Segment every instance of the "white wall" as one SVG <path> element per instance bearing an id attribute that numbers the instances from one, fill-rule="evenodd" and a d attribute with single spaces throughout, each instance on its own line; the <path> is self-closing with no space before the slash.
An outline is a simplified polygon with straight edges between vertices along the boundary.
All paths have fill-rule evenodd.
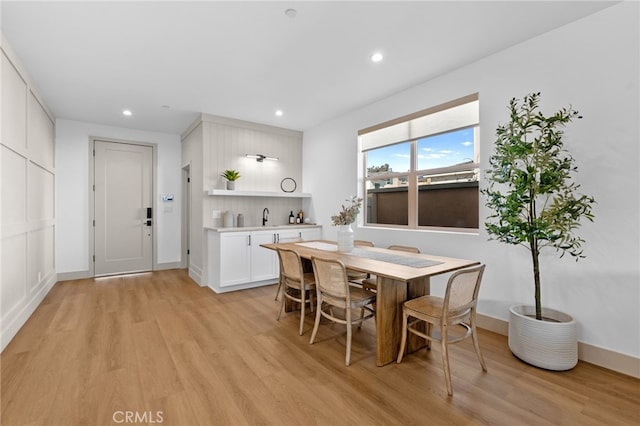
<path id="1" fill-rule="evenodd" d="M 56 178 L 56 270 L 58 274 L 71 273 L 86 273 L 89 269 L 89 256 L 92 252 L 89 246 L 89 158 L 90 137 L 95 137 L 157 144 L 157 185 L 154 189 L 156 204 L 156 234 L 157 262 L 159 269 L 167 266 L 176 267 L 181 260 L 181 147 L 179 135 L 168 134 L 113 127 L 98 124 L 59 119 L 56 122 L 56 151 L 55 155 L 58 172 Z M 160 197 L 164 194 L 174 194 L 174 203 L 163 203 Z"/>
<path id="2" fill-rule="evenodd" d="M 639 187 L 639 65 L 638 2 L 625 2 L 429 81 L 307 131 L 304 136 L 304 191 L 313 193 L 312 214 L 320 224 L 330 225 L 330 215 L 336 212 L 345 198 L 358 190 L 356 134 L 357 130 L 475 92 L 480 96 L 480 119 L 481 169 L 487 169 L 497 125 L 508 120 L 508 100 L 535 91 L 542 91 L 542 110 L 549 114 L 570 103 L 585 117 L 571 124 L 566 133 L 567 147 L 574 153 L 580 170 L 578 176 L 583 192 L 596 197 L 595 223 L 585 223 L 579 232 L 586 240 L 586 259 L 576 263 L 571 259 L 558 259 L 553 252 L 544 255 L 542 261 L 542 305 L 572 314 L 579 323 L 579 341 L 634 357 L 640 356 Z M 533 302 L 532 275 L 528 250 L 488 240 L 487 233 L 481 228 L 479 235 L 374 229 L 357 227 L 356 238 L 373 240 L 380 246 L 396 243 L 414 245 L 429 253 L 481 260 L 488 265 L 480 295 L 479 313 L 496 318 L 508 320 L 508 307 L 513 304 Z M 325 226 L 326 238 L 335 238 L 334 228 Z M 432 290 L 442 292 L 442 279 L 438 279 Z M 480 210 L 481 222 L 489 213 L 483 205 Z"/>

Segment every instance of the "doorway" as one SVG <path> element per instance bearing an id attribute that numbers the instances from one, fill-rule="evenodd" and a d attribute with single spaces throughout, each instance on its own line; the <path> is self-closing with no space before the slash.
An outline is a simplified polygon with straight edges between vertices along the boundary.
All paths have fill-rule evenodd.
<path id="1" fill-rule="evenodd" d="M 94 139 L 93 144 L 93 170 L 94 174 L 93 197 L 93 207 L 94 253 L 93 258 L 94 276 L 98 276 L 148 271 L 153 270 L 153 242 L 155 215 L 153 203 L 153 184 L 154 146 Z"/>
<path id="2" fill-rule="evenodd" d="M 182 267 L 188 269 L 190 264 L 189 260 L 190 250 L 190 240 L 189 236 L 190 230 L 191 200 L 191 195 L 190 164 L 186 164 L 182 169 L 182 192 L 183 196 L 182 211 L 182 254 L 182 261 L 181 263 Z"/>

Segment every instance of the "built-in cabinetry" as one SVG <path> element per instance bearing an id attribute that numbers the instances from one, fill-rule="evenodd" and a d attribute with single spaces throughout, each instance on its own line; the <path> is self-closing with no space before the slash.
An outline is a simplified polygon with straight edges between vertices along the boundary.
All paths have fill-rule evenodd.
<path id="1" fill-rule="evenodd" d="M 294 226 L 273 227 L 267 230 L 257 229 L 247 231 L 236 228 L 226 229 L 209 229 L 207 233 L 209 253 L 208 266 L 209 275 L 207 285 L 216 292 L 224 292 L 271 284 L 275 282 L 279 275 L 279 271 L 277 255 L 274 251 L 261 247 L 261 244 L 280 242 L 288 242 L 298 240 L 315 240 L 321 238 L 321 226 L 302 225 Z"/>

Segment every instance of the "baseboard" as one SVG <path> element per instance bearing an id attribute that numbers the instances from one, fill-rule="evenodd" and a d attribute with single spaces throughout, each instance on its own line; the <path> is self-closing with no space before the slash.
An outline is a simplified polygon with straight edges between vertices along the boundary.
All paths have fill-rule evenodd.
<path id="1" fill-rule="evenodd" d="M 194 266 L 190 266 L 188 270 L 188 274 L 191 279 L 195 281 L 198 285 L 202 287 L 206 286 L 202 278 L 202 271 L 201 269 Z"/>
<path id="2" fill-rule="evenodd" d="M 57 274 L 58 281 L 65 281 L 81 279 L 93 278 L 89 270 L 84 270 L 86 271 L 79 271 L 60 273 Z"/>
<path id="3" fill-rule="evenodd" d="M 84 271 L 76 271 L 72 272 L 58 273 L 58 281 L 64 281 L 71 280 L 92 278 L 94 277 L 88 269 Z M 180 262 L 168 262 L 166 263 L 156 264 L 154 270 L 158 271 L 162 270 L 177 269 L 183 268 L 182 263 Z"/>
<path id="4" fill-rule="evenodd" d="M 635 357 L 579 341 L 578 344 L 578 358 L 583 361 L 606 368 L 613 371 L 628 375 L 633 377 L 640 378 L 640 358 Z M 477 314 L 477 323 L 478 327 L 506 336 L 508 335 L 508 321 L 480 314 Z"/>
<path id="5" fill-rule="evenodd" d="M 182 263 L 183 262 L 169 262 L 165 263 L 161 263 L 157 264 L 154 270 L 158 271 L 162 270 L 177 269 L 183 269 L 184 267 Z"/>
<path id="6" fill-rule="evenodd" d="M 2 330 L 0 338 L 0 352 L 3 351 L 30 317 L 46 296 L 58 279 L 58 278 L 54 272 L 49 277 L 46 283 L 38 290 L 30 301 L 14 316 L 6 327 Z M 2 325 L 4 326 L 5 319 Z"/>

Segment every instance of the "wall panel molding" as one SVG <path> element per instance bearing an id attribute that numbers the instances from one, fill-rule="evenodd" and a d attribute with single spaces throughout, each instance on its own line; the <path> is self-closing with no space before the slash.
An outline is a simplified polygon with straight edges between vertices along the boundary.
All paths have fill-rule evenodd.
<path id="1" fill-rule="evenodd" d="M 4 349 L 44 298 L 56 281 L 55 260 L 55 165 L 54 161 L 55 143 L 54 119 L 38 95 L 20 61 L 2 36 L 0 61 L 2 70 L 0 85 L 2 108 L 0 112 L 2 125 L 0 148 L 1 177 L 2 181 L 0 201 L 0 281 L 0 350 Z"/>

